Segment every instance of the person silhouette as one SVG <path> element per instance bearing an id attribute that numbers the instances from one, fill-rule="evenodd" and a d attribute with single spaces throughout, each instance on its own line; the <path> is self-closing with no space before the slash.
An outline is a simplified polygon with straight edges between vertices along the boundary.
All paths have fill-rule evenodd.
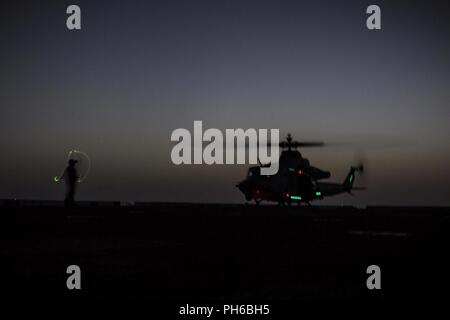
<path id="1" fill-rule="evenodd" d="M 75 206 L 75 200 L 76 186 L 79 179 L 79 177 L 76 169 L 75 166 L 78 161 L 73 159 L 68 160 L 68 165 L 60 179 L 64 179 L 66 183 L 66 194 L 64 202 L 65 206 L 68 207 Z"/>

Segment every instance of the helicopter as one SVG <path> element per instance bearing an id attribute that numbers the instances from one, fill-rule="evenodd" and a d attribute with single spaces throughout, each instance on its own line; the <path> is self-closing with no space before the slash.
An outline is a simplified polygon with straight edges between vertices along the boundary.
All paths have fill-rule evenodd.
<path id="1" fill-rule="evenodd" d="M 310 201 L 323 199 L 326 197 L 336 195 L 342 193 L 351 193 L 352 190 L 364 190 L 364 188 L 358 187 L 353 187 L 356 173 L 363 173 L 364 169 L 363 165 L 351 166 L 350 170 L 342 183 L 322 182 L 322 180 L 330 178 L 331 173 L 311 165 L 308 159 L 303 157 L 297 149 L 301 147 L 321 147 L 325 145 L 323 142 L 303 142 L 293 141 L 292 135 L 288 134 L 285 141 L 280 142 L 279 146 L 282 150 L 279 160 L 279 169 L 277 174 L 270 176 L 261 175 L 261 168 L 270 166 L 270 164 L 261 164 L 248 168 L 247 177 L 235 186 L 244 194 L 247 201 L 254 200 L 257 205 L 262 201 L 277 202 L 282 205 L 296 203 L 300 204 L 304 203 L 311 205 Z"/>

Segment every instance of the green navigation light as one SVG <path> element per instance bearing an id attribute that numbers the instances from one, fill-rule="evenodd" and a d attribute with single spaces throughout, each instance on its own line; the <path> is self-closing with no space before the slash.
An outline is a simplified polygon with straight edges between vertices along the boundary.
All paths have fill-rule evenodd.
<path id="1" fill-rule="evenodd" d="M 300 196 L 290 196 L 291 199 L 296 200 L 302 200 L 302 197 Z"/>

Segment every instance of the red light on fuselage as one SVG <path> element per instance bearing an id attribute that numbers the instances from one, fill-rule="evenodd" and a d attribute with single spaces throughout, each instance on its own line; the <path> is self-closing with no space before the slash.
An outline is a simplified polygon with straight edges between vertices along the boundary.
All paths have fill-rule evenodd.
<path id="1" fill-rule="evenodd" d="M 297 175 L 302 175 L 302 170 L 298 170 L 297 173 Z"/>

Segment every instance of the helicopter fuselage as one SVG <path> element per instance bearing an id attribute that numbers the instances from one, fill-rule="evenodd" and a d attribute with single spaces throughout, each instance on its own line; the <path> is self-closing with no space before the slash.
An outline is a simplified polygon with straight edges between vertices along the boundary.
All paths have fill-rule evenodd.
<path id="1" fill-rule="evenodd" d="M 350 171 L 345 179 L 343 183 L 320 182 L 319 180 L 330 178 L 330 172 L 322 170 L 311 165 L 308 159 L 302 157 L 301 153 L 296 150 L 292 150 L 292 145 L 302 145 L 302 143 L 292 142 L 292 138 L 288 134 L 288 139 L 282 146 L 288 148 L 281 153 L 279 164 L 279 169 L 277 174 L 270 176 L 261 176 L 260 171 L 265 165 L 256 166 L 249 168 L 247 177 L 237 185 L 240 191 L 244 194 L 247 201 L 253 200 L 258 203 L 263 200 L 281 203 L 304 202 L 309 203 L 310 201 L 323 199 L 326 196 L 331 196 L 342 193 L 349 192 L 352 190 L 356 171 L 362 171 L 362 167 L 351 167 Z"/>

